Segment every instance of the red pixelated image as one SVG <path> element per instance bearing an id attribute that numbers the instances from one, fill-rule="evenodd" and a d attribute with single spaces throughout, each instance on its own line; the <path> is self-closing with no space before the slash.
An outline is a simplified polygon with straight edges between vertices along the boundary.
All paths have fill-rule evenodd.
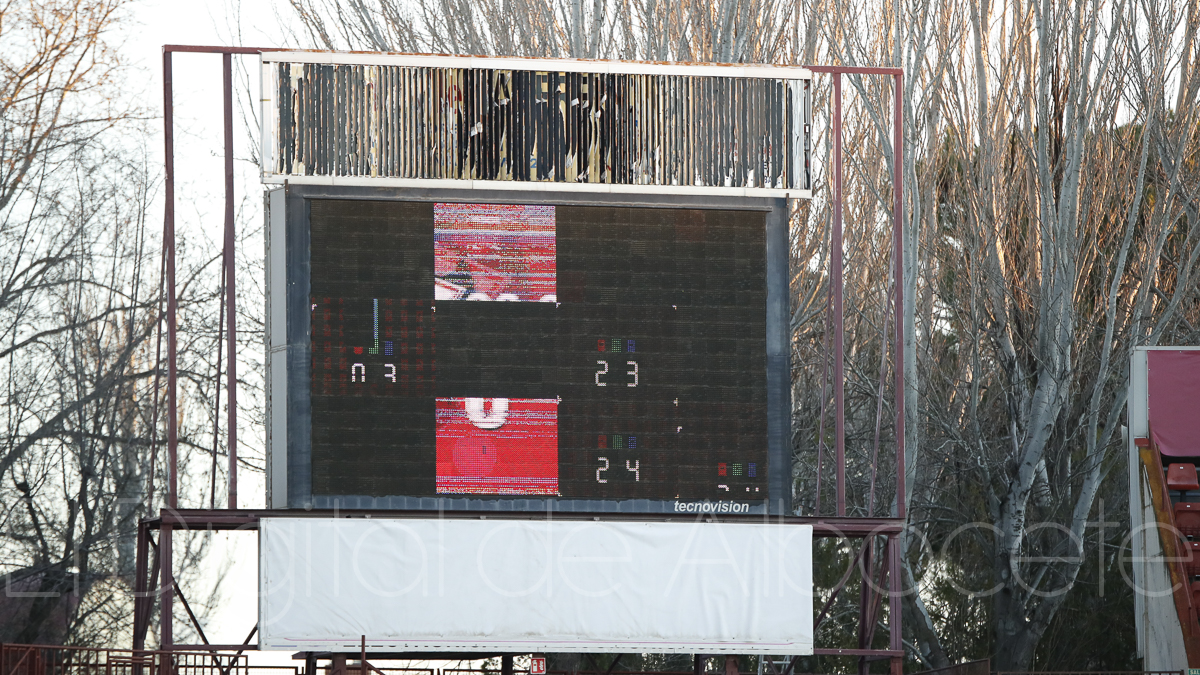
<path id="1" fill-rule="evenodd" d="M 436 203 L 434 209 L 435 300 L 556 302 L 556 246 L 555 207 L 538 205 L 501 205 Z"/>
<path id="2" fill-rule="evenodd" d="M 557 399 L 483 398 L 438 398 L 436 402 L 436 489 L 439 494 L 481 494 L 558 495 L 558 456 Z"/>

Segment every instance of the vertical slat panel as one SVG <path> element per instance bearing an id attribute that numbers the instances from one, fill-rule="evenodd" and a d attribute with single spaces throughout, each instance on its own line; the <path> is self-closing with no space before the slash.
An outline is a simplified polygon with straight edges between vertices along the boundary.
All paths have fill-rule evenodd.
<path id="1" fill-rule="evenodd" d="M 412 178 L 426 178 L 426 169 L 425 157 L 428 151 L 428 144 L 425 137 L 425 131 L 426 125 L 424 103 L 425 99 L 425 68 L 412 68 L 410 86 L 412 90 L 412 97 L 411 101 L 412 111 L 411 148 Z"/>
<path id="2" fill-rule="evenodd" d="M 348 176 L 358 176 L 364 174 L 362 169 L 364 150 L 363 139 L 365 131 L 363 114 L 364 110 L 363 102 L 365 85 L 363 77 L 364 66 L 352 66 L 346 69 L 347 87 L 347 101 L 348 115 L 347 134 L 348 160 L 346 171 Z"/>
<path id="3" fill-rule="evenodd" d="M 392 123 L 391 131 L 392 135 L 392 150 L 389 177 L 408 177 L 405 161 L 406 145 L 403 133 L 408 128 L 407 121 L 407 110 L 401 101 L 407 101 L 404 88 L 407 69 L 402 68 L 389 69 L 392 93 L 387 112 L 387 117 Z"/>
<path id="4" fill-rule="evenodd" d="M 350 145 L 353 149 L 350 155 L 354 161 L 349 169 L 351 175 L 361 175 L 365 173 L 362 165 L 366 151 L 365 145 L 366 125 L 364 100 L 365 100 L 366 89 L 365 66 L 355 66 L 347 73 L 350 78 L 350 89 L 353 93 L 354 115 L 351 128 L 354 136 L 350 141 Z"/>
<path id="5" fill-rule="evenodd" d="M 415 169 L 413 163 L 413 150 L 414 140 L 412 135 L 415 128 L 414 107 L 413 102 L 415 98 L 412 86 L 412 68 L 400 68 L 400 80 L 399 87 L 400 99 L 397 103 L 395 112 L 402 121 L 402 129 L 398 130 L 398 142 L 402 144 L 397 153 L 401 166 L 401 176 L 405 178 L 415 178 Z"/>
<path id="6" fill-rule="evenodd" d="M 347 114 L 346 135 L 347 159 L 345 170 L 347 176 L 359 175 L 359 162 L 361 155 L 361 149 L 359 145 L 359 132 L 361 124 L 359 99 L 360 99 L 361 80 L 359 76 L 360 66 L 350 66 L 345 69 L 346 89 L 346 108 Z"/>
<path id="7" fill-rule="evenodd" d="M 640 91 L 639 102 L 640 116 L 637 134 L 639 141 L 641 158 L 639 184 L 649 184 L 653 177 L 653 148 L 652 139 L 654 131 L 653 96 L 653 76 L 642 75 L 639 77 L 640 83 Z"/>
<path id="8" fill-rule="evenodd" d="M 319 175 L 331 175 L 331 168 L 328 164 L 329 154 L 327 144 L 328 138 L 333 132 L 331 114 L 331 108 L 333 81 L 333 66 L 320 66 L 316 74 L 319 79 L 315 84 L 317 126 L 315 130 L 314 145 L 316 167 Z"/>
<path id="9" fill-rule="evenodd" d="M 325 159 L 328 164 L 327 170 L 334 175 L 342 175 L 341 164 L 344 154 L 342 146 L 342 140 L 344 133 L 344 121 L 342 117 L 341 96 L 341 89 L 344 84 L 344 80 L 341 76 L 341 66 L 334 66 L 330 84 L 331 93 L 327 98 L 327 104 L 330 144 L 326 147 Z"/>
<path id="10" fill-rule="evenodd" d="M 785 178 L 791 173 L 787 171 L 785 158 L 786 146 L 786 136 L 784 132 L 789 128 L 786 104 L 786 82 L 781 80 L 774 80 L 772 89 L 775 97 L 776 122 L 772 128 L 774 135 L 772 145 L 775 151 L 773 160 L 775 164 L 773 175 L 772 187 L 781 188 L 789 187 Z"/>
<path id="11" fill-rule="evenodd" d="M 339 81 L 338 104 L 340 123 L 338 127 L 339 133 L 338 168 L 339 174 L 345 176 L 352 175 L 355 159 L 355 151 L 353 135 L 355 120 L 354 66 L 340 66 L 338 75 Z"/>
<path id="12" fill-rule="evenodd" d="M 362 146 L 361 142 L 362 128 L 362 107 L 361 103 L 363 84 L 361 77 L 362 66 L 352 66 L 346 71 L 349 115 L 348 134 L 348 158 L 347 175 L 361 175 Z"/>
<path id="13" fill-rule="evenodd" d="M 347 155 L 346 138 L 347 117 L 345 104 L 347 79 L 344 66 L 336 66 L 334 74 L 334 80 L 335 84 L 333 101 L 334 113 L 334 122 L 333 129 L 335 142 L 330 157 L 333 162 L 334 175 L 342 176 L 346 175 L 346 159 Z"/>
<path id="14" fill-rule="evenodd" d="M 674 106 L 674 78 L 669 76 L 657 76 L 658 92 L 657 101 L 658 109 L 657 118 L 661 131 L 657 139 L 659 150 L 661 170 L 659 180 L 662 184 L 669 185 L 673 183 L 675 174 L 673 153 L 674 141 L 672 122 L 674 118 L 673 112 Z"/>
<path id="15" fill-rule="evenodd" d="M 318 113 L 319 99 L 319 93 L 316 89 L 321 86 L 323 79 L 318 78 L 317 70 L 318 66 L 305 66 L 305 89 L 306 111 L 305 115 L 307 126 L 304 134 L 305 138 L 307 175 L 314 175 L 320 173 L 317 157 L 316 136 L 320 129 Z"/>
<path id="16" fill-rule="evenodd" d="M 510 102 L 508 114 L 509 132 L 510 139 L 507 145 L 509 172 L 513 180 L 522 180 L 518 167 L 520 154 L 518 149 L 523 143 L 522 135 L 524 128 L 521 112 L 523 108 L 523 103 L 520 91 L 525 74 L 520 71 L 513 71 L 510 83 Z"/>
<path id="17" fill-rule="evenodd" d="M 434 177 L 431 169 L 433 164 L 432 160 L 434 144 L 432 113 L 430 109 L 432 92 L 430 73 L 429 69 L 420 68 L 420 90 L 419 103 L 421 114 L 420 134 L 418 140 L 418 149 L 421 154 L 421 161 L 419 177 L 424 178 L 430 178 Z"/>
<path id="18" fill-rule="evenodd" d="M 296 131 L 301 147 L 297 154 L 301 157 L 302 175 L 311 175 L 313 171 L 311 137 L 314 127 L 312 116 L 312 66 L 304 65 L 301 69 L 301 74 L 297 87 L 300 103 L 299 117 L 302 127 Z"/>
<path id="19" fill-rule="evenodd" d="M 402 99 L 403 74 L 406 69 L 398 68 L 387 68 L 390 90 L 390 95 L 385 115 L 390 125 L 390 139 L 389 170 L 386 175 L 390 177 L 406 175 L 402 165 L 403 141 L 400 131 L 404 126 L 404 108 L 399 104 Z"/>
<path id="20" fill-rule="evenodd" d="M 720 144 L 721 140 L 716 133 L 716 128 L 718 121 L 719 110 L 712 106 L 716 91 L 716 83 L 714 78 L 707 76 L 704 80 L 704 106 L 713 112 L 704 116 L 704 134 L 700 139 L 700 147 L 703 148 L 704 158 L 703 163 L 704 185 L 716 185 L 716 158 L 720 152 Z"/>
<path id="21" fill-rule="evenodd" d="M 388 108 L 388 100 L 390 96 L 390 70 L 379 65 L 371 70 L 374 82 L 373 89 L 374 94 L 372 110 L 374 124 L 378 131 L 373 158 L 374 165 L 372 172 L 373 177 L 385 176 L 390 174 L 390 157 L 387 149 L 390 145 L 392 127 L 389 116 L 385 112 Z"/>
<path id="22" fill-rule="evenodd" d="M 704 80 L 705 85 L 704 98 L 704 106 L 712 113 L 701 117 L 704 121 L 705 132 L 698 141 L 703 152 L 702 168 L 704 177 L 704 185 L 716 185 L 716 163 L 720 148 L 720 139 L 716 131 L 719 125 L 719 110 L 713 106 L 716 95 L 716 80 L 708 76 Z M 708 139 L 707 143 L 702 139 Z"/>
<path id="23" fill-rule="evenodd" d="M 448 142 L 446 124 L 446 99 L 449 87 L 448 74 L 445 69 L 431 69 L 434 79 L 434 91 L 431 100 L 432 109 L 434 114 L 434 129 L 435 137 L 432 145 L 435 155 L 434 177 L 439 179 L 447 176 L 448 167 L 445 149 Z"/>
<path id="24" fill-rule="evenodd" d="M 706 77 L 704 81 L 705 88 L 704 95 L 704 106 L 712 113 L 703 116 L 705 132 L 698 141 L 703 153 L 702 167 L 704 178 L 704 185 L 716 185 L 716 159 L 719 153 L 720 139 L 716 133 L 719 112 L 713 105 L 716 84 L 714 78 Z"/>
<path id="25" fill-rule="evenodd" d="M 614 145 L 620 148 L 621 156 L 617 164 L 618 170 L 616 178 L 619 182 L 626 184 L 633 184 L 632 163 L 634 155 L 633 150 L 635 141 L 632 136 L 631 130 L 633 114 L 632 97 L 633 82 L 636 76 L 630 75 L 617 75 L 620 86 L 615 88 L 618 109 L 616 116 L 618 127 L 614 136 Z"/>
<path id="26" fill-rule="evenodd" d="M 641 75 L 638 77 L 639 83 L 639 98 L 638 102 L 639 118 L 636 133 L 638 139 L 640 160 L 639 165 L 639 184 L 647 184 L 651 179 L 653 168 L 651 137 L 653 133 L 652 94 L 652 76 Z"/>
<path id="27" fill-rule="evenodd" d="M 418 156 L 419 148 L 417 135 L 419 127 L 419 116 L 417 78 L 417 68 L 405 68 L 405 103 L 402 107 L 406 122 L 404 136 L 405 148 L 404 153 L 406 168 L 405 178 L 416 178 L 420 176 Z"/>
<path id="28" fill-rule="evenodd" d="M 493 165 L 488 177 L 495 180 L 501 180 L 505 179 L 504 171 L 507 143 L 506 113 L 511 109 L 511 105 L 506 105 L 505 92 L 506 73 L 502 71 L 495 71 L 493 80 L 490 84 L 493 92 L 493 134 L 494 142 L 492 159 Z"/>
<path id="29" fill-rule="evenodd" d="M 695 150 L 696 118 L 695 112 L 696 99 L 699 95 L 696 85 L 698 78 L 688 76 L 685 80 L 684 95 L 684 104 L 687 118 L 683 131 L 683 145 L 685 180 L 680 182 L 685 185 L 696 185 L 696 178 Z"/>
<path id="30" fill-rule="evenodd" d="M 632 96 L 631 105 L 632 112 L 630 128 L 628 132 L 633 146 L 633 154 L 631 183 L 636 184 L 642 184 L 645 180 L 645 129 L 646 125 L 645 102 L 645 76 L 640 74 L 631 77 L 631 92 Z"/>
<path id="31" fill-rule="evenodd" d="M 651 185 L 702 185 L 809 190 L 811 179 L 810 81 L 802 80 L 680 75 L 497 70 L 438 67 L 297 64 L 279 63 L 273 96 L 277 108 L 271 121 L 272 161 L 266 171 L 286 175 L 366 176 L 437 179 L 581 182 Z"/>

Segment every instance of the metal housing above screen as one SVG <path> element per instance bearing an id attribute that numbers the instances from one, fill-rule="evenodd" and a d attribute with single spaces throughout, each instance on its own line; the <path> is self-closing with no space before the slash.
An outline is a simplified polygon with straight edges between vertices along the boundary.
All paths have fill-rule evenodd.
<path id="1" fill-rule="evenodd" d="M 289 186 L 268 195 L 269 502 L 273 508 L 430 509 L 631 513 L 715 510 L 724 513 L 789 513 L 790 491 L 787 314 L 786 199 L 658 197 L 635 201 L 599 194 L 547 201 L 547 194 L 377 190 L 348 187 Z"/>
<path id="2" fill-rule="evenodd" d="M 262 176 L 267 183 L 505 189 L 809 198 L 811 194 L 811 71 L 796 66 L 681 65 L 649 63 L 341 53 L 296 51 L 262 53 Z"/>

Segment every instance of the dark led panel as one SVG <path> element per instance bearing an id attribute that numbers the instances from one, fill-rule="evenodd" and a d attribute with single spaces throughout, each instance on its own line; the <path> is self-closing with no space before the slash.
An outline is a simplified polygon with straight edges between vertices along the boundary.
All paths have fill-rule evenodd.
<path id="1" fill-rule="evenodd" d="M 729 500 L 751 502 L 767 500 L 766 215 L 763 211 L 331 200 L 310 201 L 311 408 L 312 495 L 622 500 Z"/>

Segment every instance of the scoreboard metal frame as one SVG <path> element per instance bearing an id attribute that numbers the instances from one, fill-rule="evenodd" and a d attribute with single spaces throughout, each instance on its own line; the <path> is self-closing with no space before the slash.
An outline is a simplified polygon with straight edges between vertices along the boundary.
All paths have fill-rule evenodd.
<path id="1" fill-rule="evenodd" d="M 583 193 L 537 190 L 485 190 L 288 184 L 267 193 L 265 208 L 267 216 L 266 253 L 268 286 L 266 296 L 267 379 L 267 477 L 268 509 L 374 509 L 394 511 L 463 511 L 595 513 L 601 515 L 672 513 L 685 499 L 639 499 L 617 500 L 508 495 L 450 496 L 416 496 L 318 495 L 313 492 L 310 285 L 312 279 L 310 241 L 310 206 L 314 200 L 357 200 L 503 204 L 757 211 L 765 215 L 766 307 L 767 499 L 729 499 L 740 506 L 737 513 L 790 515 L 790 398 L 788 210 L 787 199 L 766 197 Z M 704 504 L 690 508 L 719 509 L 715 504 Z"/>
<path id="2" fill-rule="evenodd" d="M 244 643 L 188 645 L 175 642 L 173 610 L 176 593 L 187 606 L 173 572 L 173 541 L 175 532 L 224 530 L 258 532 L 260 520 L 267 515 L 300 518 L 350 518 L 427 519 L 435 515 L 429 510 L 374 511 L 347 507 L 343 509 L 286 509 L 291 501 L 289 494 L 288 434 L 289 407 L 298 401 L 281 396 L 269 413 L 268 434 L 275 434 L 268 449 L 268 508 L 239 508 L 237 484 L 238 464 L 237 376 L 236 279 L 236 202 L 234 174 L 233 61 L 244 56 L 258 58 L 264 64 L 278 60 L 271 57 L 285 50 L 269 48 L 185 45 L 163 45 L 164 204 L 162 285 L 164 289 L 164 312 L 160 315 L 159 332 L 162 348 L 162 372 L 155 375 L 154 419 L 162 420 L 164 428 L 161 438 L 156 427 L 150 441 L 151 463 L 157 468 L 149 473 L 148 497 L 150 513 L 138 521 L 132 640 L 132 649 L 145 651 L 146 639 L 156 614 L 165 618 L 158 622 L 161 673 L 165 675 L 171 667 L 170 653 L 190 649 L 211 653 L 242 654 L 259 628 L 255 625 Z M 810 525 L 815 537 L 849 539 L 857 541 L 860 574 L 845 574 L 830 592 L 833 599 L 856 578 L 864 583 L 858 607 L 858 647 L 815 646 L 814 655 L 856 659 L 861 667 L 869 660 L 888 659 L 892 674 L 902 675 L 905 651 L 902 639 L 902 537 L 906 526 L 905 400 L 903 389 L 905 367 L 903 350 L 905 286 L 903 280 L 904 240 L 902 234 L 904 209 L 902 172 L 905 143 L 903 133 L 904 74 L 900 68 L 829 66 L 810 66 L 806 68 L 779 68 L 783 79 L 805 79 L 803 108 L 793 106 L 791 120 L 804 125 L 793 127 L 797 138 L 810 138 L 810 116 L 795 114 L 808 108 L 809 77 L 816 73 L 832 79 L 831 121 L 832 153 L 829 157 L 832 212 L 829 273 L 833 307 L 825 327 L 838 337 L 833 346 L 833 434 L 831 462 L 835 476 L 836 513 L 822 513 L 818 505 L 817 512 L 801 516 L 788 515 L 786 488 L 790 478 L 785 455 L 782 467 L 771 465 L 772 497 L 770 521 L 785 525 Z M 180 54 L 212 55 L 221 55 L 224 87 L 223 97 L 225 204 L 224 232 L 227 251 L 219 268 L 227 286 L 219 309 L 229 317 L 224 343 L 230 351 L 226 370 L 227 414 L 227 496 L 206 508 L 190 508 L 193 499 L 179 496 L 179 426 L 184 411 L 180 408 L 176 276 L 176 248 L 173 95 L 173 57 Z M 895 451 L 894 458 L 895 497 L 890 517 L 859 516 L 861 504 L 851 504 L 844 485 L 847 463 L 844 451 L 844 365 L 840 336 L 844 327 L 841 286 L 844 265 L 841 256 L 842 242 L 842 77 L 849 76 L 882 76 L 891 79 L 892 133 L 892 165 L 893 290 L 886 302 L 891 305 L 892 327 L 886 343 L 893 357 Z M 331 166 L 316 167 L 316 175 L 284 175 L 264 167 L 263 181 L 284 186 L 266 195 L 273 227 L 268 228 L 269 271 L 267 335 L 268 357 L 267 391 L 287 391 L 288 375 L 302 372 L 305 362 L 302 343 L 289 344 L 287 315 L 289 299 L 288 264 L 300 264 L 309 258 L 288 246 L 306 242 L 303 232 L 288 231 L 288 227 L 305 221 L 306 200 L 324 198 L 353 199 L 396 199 L 394 190 L 370 189 L 345 190 L 342 186 L 350 185 L 410 188 L 398 198 L 424 200 L 451 199 L 460 194 L 464 202 L 482 203 L 524 193 L 520 192 L 490 193 L 491 188 L 508 189 L 508 185 L 523 185 L 544 197 L 518 200 L 525 203 L 588 204 L 612 204 L 602 196 L 585 200 L 563 195 L 579 189 L 565 174 L 555 181 L 539 175 L 536 181 L 526 182 L 514 175 L 502 185 L 482 185 L 472 180 L 448 180 L 444 178 L 462 178 L 461 174 L 440 177 L 424 175 L 394 179 L 373 174 L 369 161 L 366 168 L 351 176 Z M 788 374 L 785 347 L 788 343 L 786 290 L 787 286 L 786 208 L 778 201 L 763 198 L 811 198 L 808 180 L 791 186 L 805 188 L 798 192 L 737 185 L 703 179 L 678 186 L 670 177 L 645 183 L 645 176 L 604 174 L 608 165 L 600 164 L 600 182 L 589 187 L 598 193 L 652 195 L 672 193 L 687 195 L 684 205 L 690 208 L 747 208 L 769 212 L 770 230 L 766 239 L 769 274 L 768 318 L 773 328 L 767 335 L 770 437 L 772 460 L 791 443 L 786 422 L 791 411 L 786 407 Z M 709 78 L 775 76 L 756 66 L 753 74 L 741 66 L 634 64 L 607 62 L 562 62 L 531 59 L 523 60 L 533 72 L 544 66 L 573 72 L 634 73 L 667 71 L 681 75 L 696 74 Z M 328 65 L 362 63 L 412 63 L 410 59 L 453 68 L 487 68 L 487 64 L 472 57 L 413 57 L 409 55 L 362 54 L 311 52 L 311 58 L 290 58 L 295 61 Z M 607 520 L 607 513 L 495 510 L 477 511 L 449 510 L 437 513 L 437 517 L 462 519 L 483 518 L 502 520 Z M 630 521 L 668 521 L 762 522 L 763 516 L 717 512 L 702 515 L 690 509 L 681 513 L 627 512 L 612 514 L 612 518 Z M 333 132 L 316 138 L 330 157 L 345 157 L 347 153 L 334 149 L 332 144 L 346 140 L 335 114 L 313 115 L 313 124 Z M 631 205 L 669 207 L 683 203 L 684 197 L 659 199 L 655 196 L 629 196 Z M 888 633 L 887 648 L 878 648 L 877 631 L 883 629 L 880 611 L 885 599 L 888 606 L 886 629 Z M 406 655 L 382 653 L 373 646 L 371 653 L 363 635 L 357 655 L 365 661 L 369 653 L 384 659 Z M 471 195 L 425 189 L 475 186 Z M 548 168 L 540 148 L 537 155 L 530 154 L 529 166 Z M 707 130 L 712 115 L 710 107 L 700 106 L 704 121 L 694 127 Z M 317 667 L 317 658 L 326 659 L 330 654 L 306 653 L 309 671 Z M 326 96 L 327 114 L 342 105 L 341 100 Z M 507 675 L 513 672 L 512 655 L 504 656 L 502 670 Z M 731 188 L 749 199 L 716 199 L 716 195 L 729 195 Z M 220 481 L 216 464 L 218 448 L 213 444 L 213 483 Z M 827 605 L 814 622 L 814 630 L 829 617 Z M 693 664 L 698 675 L 704 670 L 705 660 L 698 654 Z M 265 90 L 262 99 L 265 105 L 281 104 Z M 706 157 L 729 159 L 728 154 L 710 152 L 706 146 Z M 453 658 L 478 658 L 480 652 L 465 652 Z M 311 506 L 311 500 L 295 499 L 296 506 Z M 428 658 L 430 653 L 408 653 L 412 658 Z M 323 186 L 297 190 L 297 183 Z M 155 464 L 156 450 L 162 449 L 161 464 Z M 785 670 L 794 669 L 798 662 L 795 656 Z M 219 412 L 220 398 L 213 401 L 215 414 Z M 503 67 L 520 69 L 520 65 L 496 63 Z M 696 138 L 709 139 L 713 134 L 706 132 Z M 271 148 L 264 148 L 263 157 L 270 157 Z M 446 500 L 434 499 L 442 509 Z M 287 209 L 293 210 L 294 218 L 288 218 Z M 789 76 L 787 70 L 795 70 L 796 77 Z M 366 114 L 367 121 L 379 118 Z M 191 617 L 198 631 L 200 625 Z M 563 198 L 550 198 L 551 193 Z M 336 73 L 337 67 L 326 69 Z"/>

